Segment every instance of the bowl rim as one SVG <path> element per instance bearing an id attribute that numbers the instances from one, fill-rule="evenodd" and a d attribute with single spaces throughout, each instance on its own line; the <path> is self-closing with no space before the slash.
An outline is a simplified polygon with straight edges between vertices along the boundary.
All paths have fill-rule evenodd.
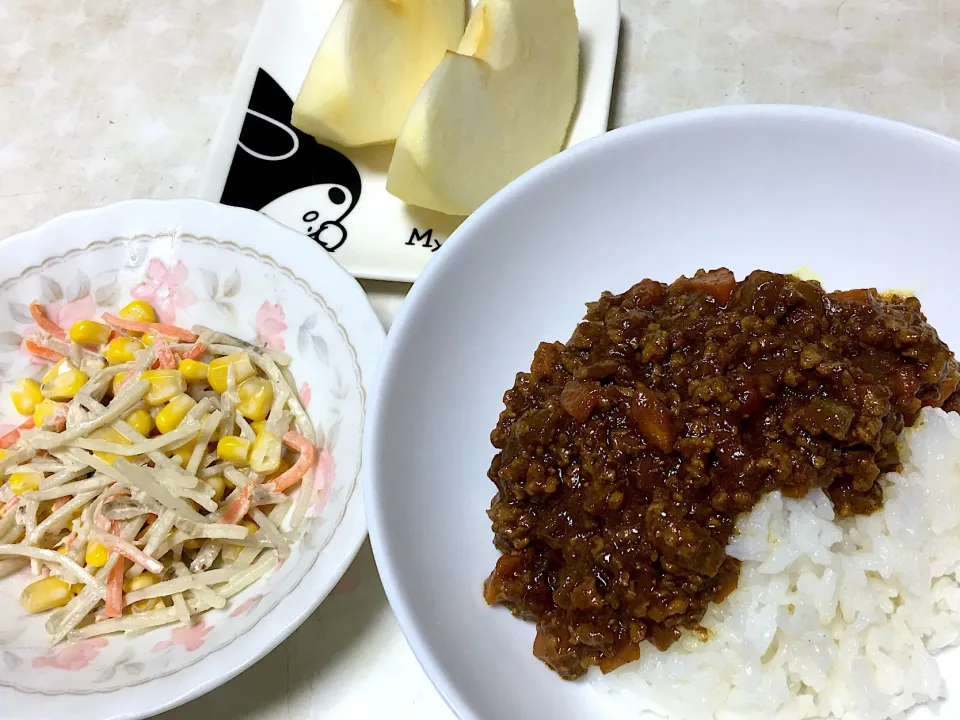
<path id="1" fill-rule="evenodd" d="M 71 211 L 50 219 L 32 228 L 0 240 L 0 253 L 16 253 L 41 237 L 49 238 L 81 226 L 86 248 L 94 234 L 101 233 L 103 238 L 187 233 L 203 236 L 232 233 L 230 239 L 234 246 L 261 254 L 265 249 L 263 241 L 251 243 L 249 237 L 256 232 L 258 238 L 283 239 L 296 247 L 291 251 L 303 256 L 312 264 L 322 266 L 321 272 L 338 276 L 334 298 L 324 298 L 342 326 L 342 314 L 332 306 L 349 306 L 355 328 L 359 317 L 367 349 L 357 348 L 356 362 L 362 370 L 361 391 L 366 403 L 365 414 L 369 419 L 369 403 L 375 389 L 376 368 L 385 333 L 365 293 L 357 281 L 321 248 L 305 236 L 258 212 L 193 198 L 176 199 L 130 199 L 98 207 Z M 343 518 L 334 535 L 342 534 L 344 552 L 336 562 L 326 565 L 328 580 L 321 589 L 306 583 L 300 584 L 301 592 L 288 594 L 246 634 L 253 635 L 268 615 L 277 618 L 270 625 L 272 633 L 250 649 L 234 648 L 223 656 L 228 662 L 216 661 L 204 680 L 196 684 L 175 683 L 180 671 L 131 686 L 94 694 L 60 694 L 52 696 L 55 702 L 109 703 L 109 720 L 130 720 L 154 715 L 175 708 L 218 687 L 246 670 L 273 650 L 306 620 L 334 588 L 355 558 L 367 537 L 362 488 L 364 472 L 362 446 L 358 481 L 345 507 Z M 166 680 L 173 690 L 164 696 L 142 692 L 134 704 L 119 701 L 119 694 L 143 689 Z M 278 613 L 279 604 L 290 601 L 295 595 L 310 599 L 289 609 L 290 614 Z M 225 647 L 182 669 L 196 672 L 198 666 L 217 657 Z M 3 692 L 13 692 L 13 699 L 38 695 L 13 688 L 0 688 Z M 310 283 L 295 270 L 287 268 L 310 288 Z M 245 226 L 243 237 L 229 228 Z"/>
<path id="2" fill-rule="evenodd" d="M 465 697 L 439 660 L 414 617 L 404 585 L 396 566 L 398 548 L 390 546 L 385 525 L 389 510 L 380 503 L 379 486 L 387 480 L 388 472 L 379 455 L 384 427 L 383 388 L 397 380 L 397 356 L 408 327 L 413 324 L 421 308 L 430 301 L 430 294 L 440 275 L 451 265 L 488 219 L 546 178 L 561 173 L 587 156 L 603 153 L 611 148 L 640 141 L 647 136 L 710 123 L 718 120 L 823 121 L 837 126 L 870 129 L 889 135 L 935 143 L 960 158 L 960 141 L 905 122 L 844 109 L 805 105 L 775 104 L 747 104 L 702 108 L 664 115 L 618 128 L 559 153 L 520 176 L 497 193 L 466 219 L 444 244 L 444 250 L 427 265 L 394 319 L 380 362 L 364 438 L 364 460 L 367 470 L 361 481 L 371 544 L 385 593 L 402 632 L 422 668 L 447 705 L 460 720 L 483 720 L 481 716 Z"/>

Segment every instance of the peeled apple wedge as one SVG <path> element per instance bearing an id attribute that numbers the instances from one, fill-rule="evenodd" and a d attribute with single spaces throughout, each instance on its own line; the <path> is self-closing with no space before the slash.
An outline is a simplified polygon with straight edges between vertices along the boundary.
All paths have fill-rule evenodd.
<path id="1" fill-rule="evenodd" d="M 463 34 L 465 21 L 465 0 L 344 0 L 321 43 L 293 107 L 292 125 L 318 139 L 345 146 L 362 146 L 395 140 L 416 95 L 449 49 L 456 47 Z"/>
<path id="2" fill-rule="evenodd" d="M 400 133 L 388 175 L 387 190 L 405 202 L 452 215 L 466 215 L 522 173 L 562 150 L 578 95 L 579 31 L 573 0 L 481 0 L 471 18 L 457 52 L 447 53 L 416 99 Z"/>

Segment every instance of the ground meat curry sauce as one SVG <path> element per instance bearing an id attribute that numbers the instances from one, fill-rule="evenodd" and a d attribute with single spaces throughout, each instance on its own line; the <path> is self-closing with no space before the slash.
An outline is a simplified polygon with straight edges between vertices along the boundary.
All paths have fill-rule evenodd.
<path id="1" fill-rule="evenodd" d="M 593 664 L 607 671 L 639 657 L 645 639 L 664 650 L 687 628 L 696 628 L 709 602 L 719 602 L 735 588 L 740 564 L 724 553 L 739 513 L 749 510 L 770 489 L 798 498 L 814 487 L 825 487 L 839 515 L 867 514 L 883 504 L 878 474 L 898 468 L 897 433 L 915 421 L 923 405 L 958 407 L 958 370 L 951 352 L 927 323 L 916 298 L 880 296 L 873 289 L 825 293 L 818 283 L 758 270 L 738 284 L 730 270 L 721 269 L 678 280 L 669 286 L 646 279 L 619 296 L 605 293 L 589 310 L 567 343 L 540 344 L 528 373 L 519 373 L 491 438 L 498 451 L 487 475 L 498 487 L 489 512 L 500 558 L 484 589 L 487 602 L 505 604 L 515 615 L 538 623 L 533 653 L 565 679 L 578 678 Z"/>

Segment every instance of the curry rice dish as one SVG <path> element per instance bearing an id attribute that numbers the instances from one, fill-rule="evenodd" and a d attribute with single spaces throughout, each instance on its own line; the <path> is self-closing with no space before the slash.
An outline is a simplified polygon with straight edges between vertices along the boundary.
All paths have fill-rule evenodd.
<path id="1" fill-rule="evenodd" d="M 666 284 L 645 279 L 620 295 L 605 293 L 593 303 L 567 343 L 540 343 L 529 371 L 519 373 L 490 439 L 498 451 L 487 474 L 498 488 L 488 512 L 501 556 L 483 588 L 488 604 L 503 604 L 519 617 L 537 623 L 533 653 L 566 680 L 582 677 L 592 665 L 606 673 L 647 653 L 666 650 L 686 633 L 708 634 L 700 624 L 711 604 L 720 603 L 737 588 L 742 563 L 726 552 L 738 525 L 767 495 L 778 491 L 786 503 L 823 489 L 839 521 L 875 514 L 884 504 L 884 474 L 902 470 L 898 435 L 917 422 L 924 407 L 955 411 L 960 405 L 957 361 L 922 314 L 919 300 L 862 289 L 828 293 L 816 282 L 759 270 L 738 283 L 730 270 L 718 269 Z"/>

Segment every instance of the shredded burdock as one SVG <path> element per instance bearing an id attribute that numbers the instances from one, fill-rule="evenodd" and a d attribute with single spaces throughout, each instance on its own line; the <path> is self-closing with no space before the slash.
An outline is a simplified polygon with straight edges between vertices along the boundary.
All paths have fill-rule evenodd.
<path id="1" fill-rule="evenodd" d="M 201 326 L 189 330 L 158 322 L 151 306 L 137 299 L 116 314 L 80 321 L 67 330 L 56 325 L 37 302 L 30 306 L 40 331 L 24 347 L 52 365 L 40 381 L 24 378 L 10 392 L 16 409 L 28 419 L 0 439 L 0 578 L 29 568 L 40 578 L 24 587 L 21 603 L 31 614 L 53 610 L 46 625 L 52 643 L 119 632 L 134 633 L 169 623 L 187 623 L 210 608 L 225 608 L 227 601 L 277 566 L 300 536 L 313 487 L 317 434 L 301 403 L 289 372 L 290 356 Z"/>

